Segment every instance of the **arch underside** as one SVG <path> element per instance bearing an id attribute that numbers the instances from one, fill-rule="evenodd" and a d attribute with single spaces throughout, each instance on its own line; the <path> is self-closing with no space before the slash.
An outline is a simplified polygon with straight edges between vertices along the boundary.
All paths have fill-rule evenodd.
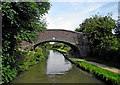
<path id="1" fill-rule="evenodd" d="M 35 48 L 39 45 L 43 43 L 50 42 L 58 42 L 66 44 L 70 46 L 71 47 L 75 58 L 80 58 L 80 52 L 78 47 L 73 43 L 67 41 L 59 40 L 44 40 L 46 41 L 40 41 L 35 43 L 37 44 L 34 44 L 34 48 Z"/>

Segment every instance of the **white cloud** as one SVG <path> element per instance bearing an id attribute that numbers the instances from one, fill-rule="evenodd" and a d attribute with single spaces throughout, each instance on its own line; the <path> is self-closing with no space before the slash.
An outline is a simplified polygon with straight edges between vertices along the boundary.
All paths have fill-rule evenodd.
<path id="1" fill-rule="evenodd" d="M 86 7 L 86 9 L 80 12 L 75 13 L 77 12 L 73 13 L 75 12 L 70 13 L 62 14 L 57 17 L 52 17 L 48 14 L 46 17 L 48 23 L 49 23 L 47 28 L 50 29 L 60 29 L 73 30 L 73 32 L 75 28 L 79 26 L 80 22 L 81 24 L 82 22 L 86 17 L 86 14 L 89 13 L 89 12 L 94 10 L 102 6 L 104 4 L 97 4 L 99 5 L 90 6 Z"/>

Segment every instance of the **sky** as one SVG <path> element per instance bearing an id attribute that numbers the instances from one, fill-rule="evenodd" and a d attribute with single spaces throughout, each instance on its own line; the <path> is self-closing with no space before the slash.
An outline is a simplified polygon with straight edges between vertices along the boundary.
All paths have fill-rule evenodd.
<path id="1" fill-rule="evenodd" d="M 94 15 L 99 13 L 99 15 L 104 16 L 109 14 L 107 13 L 111 13 L 112 14 L 112 18 L 116 20 L 117 20 L 118 14 L 118 1 L 120 0 L 59 0 L 53 1 L 55 0 L 50 0 L 51 5 L 52 4 L 51 8 L 48 13 L 45 17 L 46 17 L 46 19 L 48 26 L 47 24 L 47 29 L 63 29 L 70 30 L 74 31 L 75 29 L 75 28 L 79 27 L 79 23 L 80 24 L 87 18 L 89 18 L 93 16 Z"/>

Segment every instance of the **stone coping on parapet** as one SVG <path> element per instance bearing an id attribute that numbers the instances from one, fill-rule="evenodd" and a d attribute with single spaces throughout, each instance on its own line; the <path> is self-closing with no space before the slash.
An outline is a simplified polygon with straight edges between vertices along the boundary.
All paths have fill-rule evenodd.
<path id="1" fill-rule="evenodd" d="M 82 32 L 78 32 L 69 30 L 61 29 L 46 29 L 43 31 L 65 31 L 74 33 L 81 34 L 85 34 Z"/>

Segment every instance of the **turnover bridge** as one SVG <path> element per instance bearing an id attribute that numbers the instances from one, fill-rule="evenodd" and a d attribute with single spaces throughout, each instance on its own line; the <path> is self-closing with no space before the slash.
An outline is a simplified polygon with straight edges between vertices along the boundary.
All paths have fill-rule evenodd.
<path id="1" fill-rule="evenodd" d="M 76 58 L 81 58 L 87 56 L 89 49 L 88 41 L 87 37 L 84 33 L 80 32 L 71 31 L 67 30 L 59 29 L 48 29 L 43 32 L 36 32 L 37 36 L 38 36 L 38 40 L 32 44 L 33 48 L 37 47 L 39 44 L 47 42 L 57 42 L 64 43 L 70 46 L 71 47 Z"/>

